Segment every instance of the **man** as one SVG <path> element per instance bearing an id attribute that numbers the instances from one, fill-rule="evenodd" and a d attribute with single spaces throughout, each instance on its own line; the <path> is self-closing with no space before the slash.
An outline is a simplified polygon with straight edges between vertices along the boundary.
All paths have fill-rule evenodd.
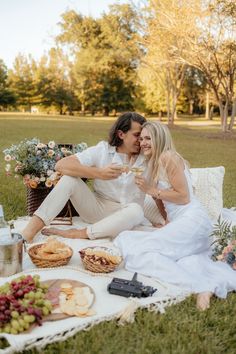
<path id="1" fill-rule="evenodd" d="M 31 242 L 38 231 L 51 222 L 61 210 L 69 199 L 83 220 L 91 225 L 83 229 L 60 230 L 54 228 L 42 230 L 44 234 L 48 235 L 52 233 L 65 237 L 72 238 L 85 238 L 94 239 L 102 237 L 114 237 L 122 231 L 131 229 L 142 222 L 143 218 L 143 208 L 144 195 L 134 183 L 134 176 L 131 172 L 125 173 L 122 165 L 125 157 L 128 159 L 130 167 L 145 167 L 145 162 L 144 157 L 139 154 L 140 147 L 139 140 L 141 129 L 141 125 L 146 121 L 144 117 L 134 112 L 127 112 L 120 116 L 110 130 L 109 138 L 108 142 L 103 141 L 94 146 L 72 156 L 66 157 L 56 163 L 56 170 L 62 174 L 63 176 L 35 213 L 22 233 L 25 239 Z M 94 180 L 94 192 L 91 191 L 81 178 L 88 178 Z"/>

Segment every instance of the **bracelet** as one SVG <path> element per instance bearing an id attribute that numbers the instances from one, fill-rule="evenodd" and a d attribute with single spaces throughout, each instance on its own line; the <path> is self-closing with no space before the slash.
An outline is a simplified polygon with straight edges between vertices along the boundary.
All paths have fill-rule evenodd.
<path id="1" fill-rule="evenodd" d="M 161 190 L 158 190 L 157 193 L 157 199 L 160 199 Z"/>

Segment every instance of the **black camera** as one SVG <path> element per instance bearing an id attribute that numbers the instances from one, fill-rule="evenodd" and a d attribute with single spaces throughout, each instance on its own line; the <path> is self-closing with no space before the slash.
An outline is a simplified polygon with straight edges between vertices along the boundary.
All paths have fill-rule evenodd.
<path id="1" fill-rule="evenodd" d="M 137 273 L 135 273 L 132 279 L 133 280 L 128 280 L 117 278 L 113 278 L 112 282 L 108 285 L 107 289 L 109 293 L 126 297 L 139 297 L 137 298 L 153 296 L 152 295 L 158 290 L 150 286 L 144 286 L 141 282 L 137 281 Z"/>

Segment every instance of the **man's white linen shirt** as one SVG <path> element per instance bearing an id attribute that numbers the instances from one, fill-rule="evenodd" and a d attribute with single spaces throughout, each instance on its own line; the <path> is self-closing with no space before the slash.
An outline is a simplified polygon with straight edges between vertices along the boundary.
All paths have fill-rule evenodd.
<path id="1" fill-rule="evenodd" d="M 116 202 L 118 202 L 124 205 L 128 203 L 135 202 L 143 206 L 145 194 L 142 192 L 140 190 L 135 183 L 134 178 L 134 174 L 130 171 L 127 173 L 122 173 L 122 175 L 115 179 L 110 180 L 94 179 L 94 190 L 96 194 L 102 198 L 110 200 Z M 122 157 L 123 154 L 117 152 L 116 147 L 108 145 L 108 142 L 102 141 L 95 146 L 90 147 L 83 151 L 76 154 L 75 155 L 79 160 L 82 165 L 91 166 L 101 168 L 105 167 L 114 163 L 122 165 L 123 164 Z M 143 167 L 146 169 L 147 165 L 144 156 L 140 154 L 137 158 L 132 167 Z"/>

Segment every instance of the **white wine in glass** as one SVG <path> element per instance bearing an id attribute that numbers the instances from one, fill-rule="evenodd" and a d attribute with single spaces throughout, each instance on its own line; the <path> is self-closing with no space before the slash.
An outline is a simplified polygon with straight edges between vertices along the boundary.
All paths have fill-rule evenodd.
<path id="1" fill-rule="evenodd" d="M 145 169 L 143 168 L 145 167 L 132 167 L 131 170 L 131 172 L 133 172 L 135 176 L 141 176 Z"/>

